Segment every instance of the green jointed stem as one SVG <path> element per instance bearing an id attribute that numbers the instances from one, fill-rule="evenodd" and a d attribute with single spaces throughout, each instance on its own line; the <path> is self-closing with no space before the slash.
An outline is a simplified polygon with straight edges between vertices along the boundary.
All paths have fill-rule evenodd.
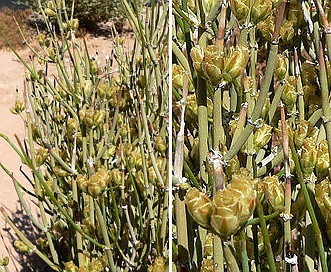
<path id="1" fill-rule="evenodd" d="M 300 162 L 293 141 L 289 138 L 289 142 L 292 153 L 293 158 L 298 179 L 300 183 L 301 189 L 303 193 L 308 212 L 312 221 L 313 227 L 315 233 L 315 237 L 319 255 L 321 262 L 322 271 L 327 272 L 328 270 L 327 262 L 324 249 L 322 236 L 312 203 L 310 199 L 310 198 L 306 184 L 304 179 L 302 170 Z"/>
<path id="2" fill-rule="evenodd" d="M 223 250 L 225 259 L 229 269 L 229 271 L 234 272 L 238 272 L 240 271 L 239 266 L 231 248 L 230 244 L 229 243 L 225 243 L 224 245 L 223 243 Z"/>
<path id="3" fill-rule="evenodd" d="M 304 120 L 305 118 L 304 99 L 303 95 L 304 96 L 303 88 L 301 78 L 299 63 L 297 50 L 295 47 L 294 52 L 294 58 L 295 74 L 296 80 L 297 82 L 296 87 L 298 95 L 298 106 L 299 116 L 299 120 Z"/>
<path id="4" fill-rule="evenodd" d="M 249 272 L 249 259 L 247 254 L 246 241 L 246 236 L 245 229 L 241 229 L 239 232 L 240 242 L 241 246 L 240 251 L 242 262 L 242 266 L 243 272 Z"/>
<path id="5" fill-rule="evenodd" d="M 284 257 L 291 257 L 292 253 L 291 224 L 290 220 L 291 216 L 291 204 L 292 200 L 291 189 L 291 175 L 290 171 L 289 150 L 288 137 L 289 137 L 286 125 L 285 112 L 284 105 L 281 101 L 281 119 L 282 139 L 282 143 L 284 156 L 284 160 L 285 182 L 284 181 L 285 187 L 285 211 L 284 213 L 286 217 L 284 217 L 285 221 L 284 222 L 284 246 L 283 251 Z M 284 266 L 286 271 L 290 270 L 290 265 L 284 260 Z"/>
<path id="6" fill-rule="evenodd" d="M 277 90 L 274 95 L 273 99 L 271 103 L 270 108 L 268 113 L 269 123 L 271 123 L 279 106 L 279 103 L 281 99 L 282 94 L 286 86 L 285 82 L 281 82 Z M 286 77 L 288 77 L 288 72 L 287 75 Z"/>
<path id="7" fill-rule="evenodd" d="M 328 17 L 324 10 L 320 1 L 321 0 L 316 0 L 315 2 L 317 6 L 319 13 L 321 23 L 324 29 L 325 38 L 327 50 L 328 58 L 330 62 L 331 59 L 331 34 L 330 32 L 331 28 L 327 17 Z"/>
<path id="8" fill-rule="evenodd" d="M 42 201 L 41 184 L 39 178 L 36 177 L 35 173 L 38 172 L 37 167 L 35 153 L 36 155 L 35 148 L 33 139 L 32 124 L 32 120 L 31 115 L 32 117 L 33 112 L 31 112 L 30 102 L 28 96 L 27 90 L 25 88 L 24 93 L 25 91 L 24 96 L 26 111 L 27 121 L 28 132 L 28 136 L 29 150 L 31 155 L 32 153 L 31 160 L 31 169 L 32 167 L 34 173 L 33 174 L 35 182 L 36 196 L 37 194 L 38 200 L 38 204 L 42 221 L 42 224 L 46 229 L 48 224 L 47 221 L 44 204 Z M 46 231 L 46 235 L 50 250 L 53 259 L 56 264 L 59 264 L 59 258 L 54 246 L 53 240 L 50 233 Z M 28 93 L 29 91 L 29 87 L 28 89 Z"/>
<path id="9" fill-rule="evenodd" d="M 180 50 L 175 42 L 172 42 L 172 49 L 173 53 L 176 57 L 178 60 L 178 61 L 184 69 L 186 72 L 190 71 L 190 69 L 189 64 L 187 59 L 181 50 Z"/>
<path id="10" fill-rule="evenodd" d="M 136 106 L 138 128 L 139 147 L 142 157 L 142 163 L 143 165 L 142 170 L 143 168 L 144 184 L 146 189 L 147 195 L 147 204 L 150 218 L 151 232 L 151 238 L 152 242 L 156 242 L 155 224 L 154 219 L 155 217 L 153 208 L 152 197 L 152 189 L 150 185 L 148 179 L 147 168 L 147 164 L 144 153 L 145 154 L 143 142 L 143 136 L 142 129 L 141 118 L 140 114 L 138 110 L 138 106 L 136 103 L 135 108 Z"/>
<path id="11" fill-rule="evenodd" d="M 108 233 L 107 228 L 106 222 L 103 217 L 99 204 L 95 199 L 95 203 L 96 212 L 103 236 L 103 238 L 105 242 L 106 247 L 104 247 L 104 249 L 106 252 L 108 260 L 108 263 L 110 267 L 112 272 L 116 271 L 113 256 L 112 251 L 112 247 L 110 242 Z"/>
<path id="12" fill-rule="evenodd" d="M 208 177 L 206 169 L 207 158 L 208 152 L 208 140 L 207 142 L 208 134 L 208 124 L 207 101 L 207 90 L 206 81 L 199 76 L 198 75 L 197 92 L 198 115 L 199 138 L 199 159 L 200 177 L 206 184 L 208 181 Z"/>
<path id="13" fill-rule="evenodd" d="M 253 131 L 255 122 L 259 119 L 269 91 L 274 75 L 274 71 L 275 69 L 278 50 L 279 35 L 281 24 L 283 17 L 285 9 L 286 1 L 282 1 L 279 11 L 271 45 L 270 44 L 270 49 L 265 74 L 262 84 L 260 93 L 253 111 L 251 118 L 251 122 L 247 125 L 243 131 L 242 135 L 235 143 L 225 155 L 224 157 L 224 161 L 228 161 L 232 158 L 238 153 L 240 149 L 247 140 L 249 136 Z"/>
<path id="14" fill-rule="evenodd" d="M 184 264 L 188 261 L 190 261 L 189 249 L 188 238 L 187 222 L 186 211 L 185 203 L 181 198 L 181 197 L 178 191 L 174 196 L 175 200 L 174 205 L 176 221 L 176 231 L 178 235 L 177 239 L 179 263 Z"/>
<path id="15" fill-rule="evenodd" d="M 331 159 L 331 110 L 329 100 L 330 93 L 329 90 L 327 75 L 326 66 L 324 56 L 324 52 L 322 43 L 320 43 L 318 57 L 320 69 L 319 70 L 319 76 L 321 89 L 322 105 L 324 126 L 326 131 L 326 136 L 328 144 L 329 159 L 330 157 Z M 331 176 L 328 177 L 331 179 Z"/>
<path id="16" fill-rule="evenodd" d="M 168 250 L 165 247 L 167 240 L 166 242 L 167 234 L 167 228 L 169 224 L 169 222 L 168 217 L 171 216 L 168 211 L 169 207 L 169 188 L 170 184 L 169 179 L 166 179 L 165 184 L 165 189 L 163 202 L 162 211 L 161 225 L 160 236 L 161 242 L 160 253 L 162 253 L 166 250 Z M 171 239 L 170 236 L 169 239 Z"/>
<path id="17" fill-rule="evenodd" d="M 265 219 L 263 212 L 263 209 L 262 204 L 261 204 L 259 199 L 257 199 L 256 207 L 260 222 L 261 229 L 263 237 L 265 251 L 266 251 L 268 262 L 270 267 L 270 271 L 275 272 L 277 272 L 274 256 L 270 242 L 269 235 Z"/>
<path id="18" fill-rule="evenodd" d="M 223 272 L 224 270 L 224 254 L 222 245 L 222 241 L 220 237 L 218 235 L 214 234 L 213 237 L 213 254 L 214 268 L 214 272 Z"/>
<path id="19" fill-rule="evenodd" d="M 254 128 L 254 123 L 258 120 L 260 116 L 268 94 L 274 74 L 274 70 L 276 65 L 276 60 L 278 49 L 278 44 L 271 44 L 270 46 L 271 48 L 269 54 L 266 70 L 260 93 L 252 114 L 251 119 L 251 123 L 247 124 L 243 131 L 241 136 L 237 140 L 225 155 L 224 158 L 225 161 L 228 161 L 236 155 L 247 140 L 249 136 L 252 132 Z"/>
<path id="20" fill-rule="evenodd" d="M 181 190 L 178 190 L 174 196 L 175 201 L 174 202 L 175 213 L 176 223 L 176 229 L 178 237 L 177 239 L 179 258 L 179 262 L 184 264 L 185 262 L 190 261 L 187 220 L 185 202 L 181 194 Z M 174 177 L 178 180 L 180 184 L 183 183 L 182 175 L 183 173 L 184 151 L 185 122 L 185 115 L 186 101 L 188 93 L 188 77 L 187 72 L 184 76 L 184 82 L 182 98 L 182 104 L 180 120 L 180 129 L 177 135 L 176 149 L 174 159 Z"/>
<path id="21" fill-rule="evenodd" d="M 276 211 L 268 215 L 266 215 L 265 214 L 264 219 L 266 222 L 273 219 L 278 217 L 281 212 L 280 211 Z M 253 218 L 255 219 L 250 219 L 247 221 L 247 225 L 255 225 L 260 224 L 260 219 L 258 218 Z"/>
<path id="22" fill-rule="evenodd" d="M 145 138 L 148 150 L 149 150 L 149 156 L 151 161 L 156 175 L 159 183 L 163 186 L 164 186 L 164 182 L 157 165 L 154 149 L 153 149 L 151 141 L 151 134 L 150 136 L 148 125 L 146 112 L 145 107 L 145 103 L 142 102 L 141 99 L 139 99 L 140 109 L 142 121 L 143 129 L 144 127 Z"/>
<path id="23" fill-rule="evenodd" d="M 226 144 L 224 143 L 225 137 L 222 122 L 222 92 L 221 88 L 219 88 L 215 91 L 213 101 L 213 149 L 218 151 L 221 144 Z"/>
<path id="24" fill-rule="evenodd" d="M 3 215 L 5 218 L 6 222 L 10 225 L 21 240 L 28 246 L 32 253 L 33 252 L 34 252 L 46 263 L 54 270 L 59 271 L 61 271 L 60 267 L 55 264 L 48 259 L 43 253 L 38 250 L 36 246 L 29 241 L 21 231 L 17 228 L 15 224 L 8 215 L 7 213 L 2 206 L 0 206 L 0 210 Z"/>

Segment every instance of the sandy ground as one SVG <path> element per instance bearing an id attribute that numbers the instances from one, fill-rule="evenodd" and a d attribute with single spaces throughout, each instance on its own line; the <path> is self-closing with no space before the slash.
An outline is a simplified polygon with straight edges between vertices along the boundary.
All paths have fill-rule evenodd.
<path id="1" fill-rule="evenodd" d="M 16 134 L 22 141 L 25 136 L 25 131 L 23 123 L 20 117 L 11 113 L 9 109 L 13 106 L 17 95 L 16 88 L 20 94 L 23 89 L 23 82 L 24 68 L 14 53 L 7 51 L 0 51 L 0 133 L 6 135 L 17 145 L 14 135 Z M 0 203 L 11 217 L 17 226 L 28 236 L 34 239 L 39 235 L 34 230 L 27 217 L 23 211 L 19 201 L 11 179 L 1 168 L 0 171 Z M 27 267 L 27 260 L 17 253 L 13 246 L 13 242 L 17 237 L 10 227 L 5 221 L 3 216 L 0 213 L 0 230 L 4 238 L 0 240 L 0 258 L 9 255 L 6 249 L 7 245 L 12 258 L 8 267 L 10 271 L 29 271 Z M 22 164 L 18 156 L 5 140 L 0 137 L 0 160 L 15 177 L 18 180 L 25 186 L 29 187 L 29 183 L 20 171 Z M 89 37 L 88 42 L 91 56 L 95 53 L 98 48 L 99 54 L 99 60 L 102 62 L 111 51 L 113 47 L 112 41 L 104 37 Z M 27 61 L 30 53 L 27 49 L 19 53 Z M 26 197 L 34 213 L 38 214 L 34 204 Z M 33 262 L 35 257 L 31 254 L 30 258 Z"/>
<path id="2" fill-rule="evenodd" d="M 12 52 L 2 52 L 0 54 L 0 98 L 0 133 L 7 135 L 12 141 L 16 143 L 14 135 L 16 134 L 22 140 L 25 136 L 24 126 L 20 117 L 12 114 L 9 109 L 14 103 L 16 96 L 16 89 L 22 90 L 23 82 L 24 68 Z M 0 202 L 6 210 L 9 215 L 16 221 L 19 217 L 24 218 L 11 178 L 0 168 Z M 0 230 L 5 239 L 0 244 L 0 258 L 9 255 L 4 245 L 5 244 L 13 254 L 13 258 L 10 262 L 9 269 L 11 271 L 15 271 L 14 261 L 19 271 L 25 271 L 21 269 L 24 267 L 21 259 L 12 247 L 13 241 L 16 237 L 13 231 L 10 230 L 9 226 L 4 219 L 0 214 Z M 25 180 L 20 172 L 21 161 L 12 148 L 6 142 L 3 138 L 0 138 L 0 160 L 7 168 L 11 172 L 13 172 L 15 177 L 22 182 Z M 27 186 L 27 182 L 23 183 Z"/>

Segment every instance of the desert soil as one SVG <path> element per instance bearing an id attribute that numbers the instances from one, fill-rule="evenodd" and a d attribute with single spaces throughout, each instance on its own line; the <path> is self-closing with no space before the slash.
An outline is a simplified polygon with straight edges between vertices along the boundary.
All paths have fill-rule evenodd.
<path id="1" fill-rule="evenodd" d="M 9 110 L 14 104 L 17 94 L 20 98 L 23 90 L 23 82 L 25 70 L 22 64 L 13 52 L 1 50 L 0 56 L 0 133 L 8 136 L 11 141 L 17 146 L 15 135 L 17 135 L 19 139 L 23 140 L 26 135 L 24 125 L 22 119 L 17 115 L 13 115 Z M 25 234 L 33 240 L 39 237 L 29 221 L 27 215 L 23 212 L 11 179 L 1 168 L 0 170 L 0 203 L 16 224 Z M 11 259 L 8 267 L 9 271 L 30 271 L 28 267 L 28 260 L 20 254 L 18 254 L 13 246 L 14 240 L 18 238 L 5 221 L 3 216 L 0 213 L 0 229 L 3 239 L 0 239 L 0 258 L 10 255 Z M 18 156 L 4 139 L 0 137 L 0 162 L 4 164 L 9 171 L 13 173 L 15 178 L 25 186 L 29 187 L 29 183 L 20 170 L 22 163 Z M 111 39 L 103 36 L 99 37 L 88 35 L 88 43 L 91 56 L 98 50 L 100 63 L 104 61 L 107 55 L 109 55 L 114 47 L 113 43 Z M 31 52 L 26 49 L 19 52 L 24 60 L 28 60 Z M 132 34 L 126 34 L 127 42 L 126 48 L 132 46 Z M 37 210 L 29 198 L 25 197 L 32 209 L 34 214 L 37 215 Z M 35 263 L 35 256 L 30 254 L 29 259 Z M 43 264 L 38 264 L 39 268 L 38 271 L 42 271 Z M 9 252 L 5 248 L 8 247 Z"/>

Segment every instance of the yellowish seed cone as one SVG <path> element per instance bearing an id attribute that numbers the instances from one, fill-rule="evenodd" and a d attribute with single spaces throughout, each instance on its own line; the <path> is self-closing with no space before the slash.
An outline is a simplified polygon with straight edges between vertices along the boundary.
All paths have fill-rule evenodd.
<path id="1" fill-rule="evenodd" d="M 190 55 L 192 59 L 194 68 L 199 75 L 202 76 L 203 74 L 202 67 L 201 69 L 201 64 L 203 60 L 204 55 L 202 50 L 201 49 L 197 47 L 193 47 L 190 53 Z"/>
<path id="2" fill-rule="evenodd" d="M 324 219 L 326 224 L 326 232 L 329 239 L 331 239 L 331 197 L 329 191 L 329 179 L 327 178 L 321 182 L 317 184 L 316 183 L 315 191 L 316 189 L 315 195 L 316 201 Z"/>
<path id="3" fill-rule="evenodd" d="M 7 256 L 6 256 L 1 259 L 0 257 L 0 266 L 5 266 L 3 267 L 8 266 L 9 262 L 9 257 Z"/>
<path id="4" fill-rule="evenodd" d="M 238 46 L 234 47 L 230 47 L 228 54 L 225 59 L 224 64 L 224 69 L 222 72 L 222 79 L 228 82 L 232 82 L 235 79 L 242 74 L 246 67 L 249 60 L 249 52 L 250 52 L 248 48 L 244 46 Z"/>
<path id="5" fill-rule="evenodd" d="M 204 272 L 213 272 L 214 270 L 214 262 L 212 257 L 210 256 L 206 257 L 204 257 L 201 264 L 201 270 L 199 271 Z"/>
<path id="6" fill-rule="evenodd" d="M 84 176 L 80 174 L 78 174 L 76 180 L 78 186 L 83 192 L 87 192 L 89 183 L 89 180 Z"/>
<path id="7" fill-rule="evenodd" d="M 159 256 L 154 260 L 152 267 L 152 270 L 149 269 L 148 271 L 159 272 L 164 272 L 166 270 L 165 261 L 163 257 Z"/>
<path id="8" fill-rule="evenodd" d="M 278 54 L 277 57 L 275 73 L 275 75 L 280 81 L 284 79 L 287 72 L 288 60 L 288 59 L 285 55 L 281 54 Z"/>
<path id="9" fill-rule="evenodd" d="M 78 272 L 78 268 L 74 263 L 73 261 L 68 261 L 70 262 L 67 262 L 63 265 L 65 265 L 65 271 L 68 272 Z"/>
<path id="10" fill-rule="evenodd" d="M 58 176 L 61 177 L 65 177 L 69 175 L 69 173 L 61 167 L 59 166 L 55 166 L 53 169 L 54 173 Z"/>
<path id="11" fill-rule="evenodd" d="M 318 129 L 317 128 L 313 126 L 311 122 L 305 120 L 301 120 L 297 125 L 297 126 L 293 133 L 294 133 L 294 141 L 296 145 L 297 148 L 301 148 L 304 142 L 305 138 L 310 137 L 314 139 L 315 140 L 317 139 L 318 131 Z"/>
<path id="12" fill-rule="evenodd" d="M 284 206 L 285 202 L 284 187 L 283 185 L 277 176 L 268 176 L 262 179 L 262 188 L 263 192 L 265 195 L 268 202 L 272 207 L 275 211 L 276 210 Z"/>
<path id="13" fill-rule="evenodd" d="M 272 0 L 255 0 L 253 5 L 251 9 L 251 18 L 253 23 L 256 24 L 261 21 L 265 19 L 270 13 L 272 9 Z"/>
<path id="14" fill-rule="evenodd" d="M 294 28 L 293 23 L 292 21 L 285 20 L 282 24 L 282 26 L 280 30 L 280 35 L 282 39 L 283 42 L 287 44 L 291 44 L 293 41 L 293 39 L 295 32 Z"/>
<path id="15" fill-rule="evenodd" d="M 287 81 L 286 82 L 285 87 L 282 94 L 282 101 L 283 101 L 285 105 L 287 110 L 292 110 L 294 106 L 296 103 L 298 95 L 296 88 L 296 80 L 295 76 L 289 76 Z"/>
<path id="16" fill-rule="evenodd" d="M 234 174 L 229 185 L 223 190 L 216 193 L 214 197 L 214 203 L 211 218 L 211 225 L 216 232 L 222 237 L 226 238 L 231 235 L 235 234 L 240 228 L 249 218 L 252 214 L 255 208 L 255 201 L 257 193 L 255 187 L 256 180 L 250 179 L 249 170 L 242 168 Z"/>
<path id="17" fill-rule="evenodd" d="M 216 206 L 214 206 L 213 215 L 212 213 L 211 220 L 211 224 L 214 229 L 220 236 L 225 238 L 235 233 L 239 230 L 240 226 L 240 223 L 237 215 L 230 215 L 230 212 L 232 213 L 234 211 L 226 211 L 225 213 L 229 214 L 229 215 L 224 215 L 224 209 L 219 208 Z M 238 207 L 236 207 L 237 212 L 238 211 Z"/>
<path id="18" fill-rule="evenodd" d="M 204 51 L 204 54 L 203 59 L 201 63 L 201 68 L 203 72 L 204 78 L 205 78 L 210 81 L 212 85 L 216 86 L 221 83 L 222 77 L 222 71 L 224 68 L 224 54 L 222 50 L 217 46 L 213 45 L 209 45 Z"/>
<path id="19" fill-rule="evenodd" d="M 88 192 L 91 196 L 96 197 L 100 195 L 105 189 L 107 186 L 109 182 L 109 176 L 107 170 L 103 166 L 99 168 L 96 174 L 90 177 L 88 187 Z"/>
<path id="20" fill-rule="evenodd" d="M 181 65 L 173 64 L 172 67 L 172 86 L 178 89 L 182 89 L 183 88 L 183 84 L 184 70 Z"/>
<path id="21" fill-rule="evenodd" d="M 327 140 L 322 140 L 318 146 L 317 153 L 317 158 L 316 165 L 315 169 L 318 180 L 322 180 L 326 178 L 327 177 L 330 165 L 330 161 L 328 149 L 328 145 Z"/>
<path id="22" fill-rule="evenodd" d="M 231 10 L 239 22 L 243 22 L 245 20 L 249 13 L 250 9 L 250 1 L 246 0 L 230 0 L 230 6 Z"/>
<path id="23" fill-rule="evenodd" d="M 187 193 L 185 198 L 187 209 L 192 218 L 199 224 L 203 227 L 208 228 L 210 227 L 210 217 L 212 210 L 212 203 L 210 199 L 202 192 L 200 191 L 196 188 L 190 188 Z"/>
<path id="24" fill-rule="evenodd" d="M 268 41 L 271 41 L 275 28 L 275 18 L 274 14 L 271 13 L 265 20 L 260 21 L 257 25 L 257 27 L 264 39 Z"/>
<path id="25" fill-rule="evenodd" d="M 305 177 L 309 177 L 312 173 L 314 170 L 317 160 L 317 154 L 318 154 L 316 146 L 315 139 L 311 138 L 306 138 L 303 143 L 301 155 L 301 159 L 302 169 L 303 172 Z"/>
<path id="26" fill-rule="evenodd" d="M 260 128 L 258 128 L 256 132 L 254 132 L 253 140 L 254 142 L 254 152 L 256 153 L 270 141 L 272 134 L 271 135 L 272 129 L 272 127 L 264 123 L 263 124 Z"/>
<path id="27" fill-rule="evenodd" d="M 35 160 L 36 160 L 37 167 L 41 166 L 46 160 L 48 156 L 48 150 L 44 148 L 40 147 L 42 148 L 37 149 L 36 152 L 36 156 Z"/>
<path id="28" fill-rule="evenodd" d="M 19 251 L 23 253 L 29 252 L 30 250 L 30 249 L 24 242 L 20 240 L 16 240 L 14 243 L 15 248 Z"/>

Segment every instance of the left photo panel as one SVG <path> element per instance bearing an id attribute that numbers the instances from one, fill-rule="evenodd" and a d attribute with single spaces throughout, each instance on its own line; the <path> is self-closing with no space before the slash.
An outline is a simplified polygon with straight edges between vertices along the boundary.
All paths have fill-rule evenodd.
<path id="1" fill-rule="evenodd" d="M 72 271 L 79 272 L 94 271 L 167 271 L 169 266 L 171 237 L 169 237 L 169 126 L 171 122 L 169 118 L 169 1 L 143 0 L 88 1 L 82 0 L 30 0 L 26 1 L 1 1 L 0 6 L 0 85 L 0 187 L 0 271 Z"/>

